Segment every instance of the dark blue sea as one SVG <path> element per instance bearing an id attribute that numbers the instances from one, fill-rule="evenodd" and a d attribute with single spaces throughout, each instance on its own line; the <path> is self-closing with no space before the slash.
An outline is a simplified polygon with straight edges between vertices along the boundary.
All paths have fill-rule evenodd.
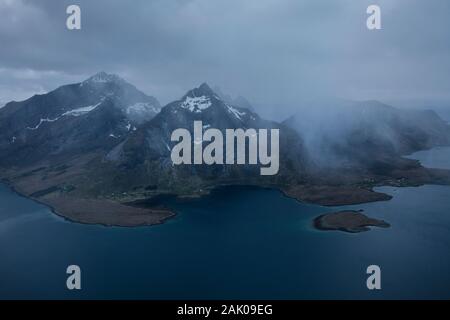
<path id="1" fill-rule="evenodd" d="M 224 188 L 207 197 L 189 202 L 168 201 L 178 215 L 163 225 L 135 228 L 91 226 L 69 222 L 55 215 L 46 207 L 16 194 L 5 186 L 0 186 L 0 299 L 74 299 L 333 299 L 415 299 L 450 299 L 450 186 L 427 186 L 411 188 L 399 188 L 385 187 L 377 189 L 395 196 L 391 201 L 335 208 L 329 208 L 302 203 L 286 197 L 278 191 L 245 187 Z M 355 234 L 315 231 L 310 223 L 317 215 L 343 208 L 364 209 L 369 216 L 386 220 L 392 225 L 389 229 L 374 229 L 368 232 Z M 413 155 L 429 166 L 450 168 L 450 148 L 439 148 Z M 73 264 L 80 265 L 82 272 L 82 291 L 70 291 L 66 289 L 66 267 Z M 372 292 L 366 288 L 366 267 L 373 264 L 380 265 L 382 290 Z"/>

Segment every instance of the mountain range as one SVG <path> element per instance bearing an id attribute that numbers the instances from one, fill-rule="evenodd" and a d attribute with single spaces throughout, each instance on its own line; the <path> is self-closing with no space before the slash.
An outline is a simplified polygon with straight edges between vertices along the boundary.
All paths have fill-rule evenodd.
<path id="1" fill-rule="evenodd" d="M 340 106 L 330 106 L 329 111 L 306 112 L 298 114 L 281 123 L 260 118 L 245 98 L 232 99 L 214 91 L 205 83 L 189 91 L 178 100 L 161 107 L 157 99 L 145 94 L 118 76 L 101 72 L 80 83 L 66 85 L 46 94 L 34 96 L 24 101 L 7 103 L 0 111 L 0 177 L 20 193 L 50 206 L 60 215 L 78 222 L 127 226 L 146 225 L 160 223 L 174 214 L 169 208 L 148 204 L 159 197 L 169 195 L 186 198 L 202 196 L 218 186 L 242 184 L 275 188 L 296 199 L 327 205 L 337 205 L 389 199 L 389 196 L 371 190 L 378 185 L 417 185 L 425 183 L 450 184 L 449 171 L 423 168 L 417 161 L 403 158 L 408 153 L 450 143 L 450 127 L 432 111 L 418 111 L 400 110 L 375 101 L 346 103 Z M 259 168 L 251 165 L 173 165 L 170 158 L 172 146 L 171 134 L 175 129 L 184 128 L 192 132 L 194 121 L 202 121 L 204 128 L 229 129 L 280 129 L 280 172 L 274 176 L 259 176 Z"/>

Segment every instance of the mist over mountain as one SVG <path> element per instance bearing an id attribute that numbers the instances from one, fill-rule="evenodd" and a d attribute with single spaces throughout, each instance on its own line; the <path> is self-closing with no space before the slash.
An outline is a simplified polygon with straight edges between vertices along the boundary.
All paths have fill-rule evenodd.
<path id="1" fill-rule="evenodd" d="M 312 104 L 288 119 L 283 123 L 293 128 L 303 137 L 307 150 L 314 161 L 324 167 L 336 167 L 354 165 L 369 167 L 373 164 L 380 161 L 387 161 L 391 158 L 396 157 L 436 146 L 450 144 L 450 128 L 447 122 L 443 120 L 433 110 L 420 110 L 398 109 L 376 101 L 364 101 L 360 102 L 335 100 Z"/>
<path id="2" fill-rule="evenodd" d="M 227 103 L 238 107 L 247 109 L 254 112 L 255 111 L 251 103 L 244 97 L 240 95 L 234 98 L 229 94 L 224 93 L 219 86 L 215 86 L 214 85 L 213 90 L 223 101 Z"/>

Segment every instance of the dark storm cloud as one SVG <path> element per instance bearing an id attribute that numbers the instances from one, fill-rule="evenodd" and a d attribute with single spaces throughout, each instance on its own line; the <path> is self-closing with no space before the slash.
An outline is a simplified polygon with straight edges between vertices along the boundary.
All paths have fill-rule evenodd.
<path id="1" fill-rule="evenodd" d="M 68 1 L 44 0 L 0 0 L 0 100 L 21 99 L 31 94 L 52 89 L 61 84 L 80 80 L 100 70 L 119 74 L 147 93 L 154 95 L 165 103 L 204 81 L 219 85 L 224 91 L 245 95 L 268 114 L 286 115 L 299 106 L 301 101 L 327 96 L 355 99 L 376 99 L 388 101 L 407 99 L 449 99 L 450 79 L 450 27 L 449 16 L 450 2 L 446 0 L 386 0 L 356 1 L 348 0 L 310 1 L 290 0 L 133 0 L 90 0 Z M 68 31 L 65 27 L 66 7 L 70 4 L 79 4 L 82 10 L 82 31 Z M 382 9 L 382 31 L 368 31 L 365 25 L 366 9 L 369 4 L 379 4 Z"/>

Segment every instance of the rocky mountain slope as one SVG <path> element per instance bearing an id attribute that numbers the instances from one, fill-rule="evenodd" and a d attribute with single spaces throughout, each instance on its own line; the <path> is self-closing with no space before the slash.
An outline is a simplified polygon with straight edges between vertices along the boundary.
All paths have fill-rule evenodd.
<path id="1" fill-rule="evenodd" d="M 402 158 L 403 154 L 437 145 L 450 144 L 449 126 L 433 113 L 402 111 L 374 102 L 361 105 L 355 104 L 334 111 L 298 115 L 281 124 L 262 119 L 255 112 L 224 100 L 206 84 L 188 91 L 183 97 L 161 108 L 156 99 L 146 95 L 124 80 L 114 75 L 99 73 L 83 82 L 61 87 L 47 94 L 34 96 L 25 101 L 8 103 L 0 112 L 0 177 L 22 194 L 53 207 L 56 213 L 74 221 L 111 225 L 134 226 L 160 223 L 174 214 L 170 209 L 156 205 L 160 196 L 198 197 L 221 185 L 244 184 L 275 188 L 296 199 L 327 205 L 338 205 L 390 199 L 389 196 L 371 191 L 373 187 L 379 185 L 417 185 L 425 183 L 450 184 L 450 172 L 423 168 L 417 161 Z M 260 139 L 259 129 L 279 129 L 279 172 L 272 176 L 261 176 L 260 171 L 261 165 L 241 165 L 227 164 L 173 165 L 170 155 L 175 143 L 170 139 L 175 129 L 185 128 L 193 135 L 194 121 L 202 121 L 203 131 L 213 127 L 223 133 L 228 129 L 255 129 Z M 193 141 L 193 145 L 207 143 L 204 141 Z"/>
<path id="2" fill-rule="evenodd" d="M 40 160 L 52 158 L 72 157 L 78 154 L 99 150 L 108 150 L 136 129 L 140 124 L 153 118 L 160 110 L 159 102 L 154 98 L 144 94 L 121 78 L 101 72 L 83 82 L 64 86 L 46 94 L 34 96 L 22 102 L 10 102 L 4 108 L 0 109 L 0 148 L 3 154 L 0 160 L 0 165 L 30 165 Z"/>
<path id="3" fill-rule="evenodd" d="M 301 139 L 295 131 L 277 123 L 261 119 L 257 114 L 249 110 L 230 105 L 222 100 L 211 90 L 207 84 L 203 84 L 198 88 L 191 90 L 180 99 L 169 104 L 153 119 L 142 126 L 122 143 L 108 153 L 106 159 L 116 166 L 122 169 L 125 175 L 129 177 L 134 173 L 142 180 L 141 184 L 145 181 L 170 191 L 179 192 L 196 193 L 200 189 L 208 186 L 229 183 L 247 183 L 251 180 L 256 183 L 267 184 L 294 179 L 300 181 L 309 163 Z M 178 128 L 187 128 L 193 137 L 193 127 L 194 121 L 202 121 L 203 129 L 214 128 L 219 130 L 225 135 L 225 129 L 249 128 L 258 129 L 280 129 L 280 145 L 281 161 L 279 174 L 273 177 L 261 177 L 259 171 L 260 166 L 250 165 L 228 165 L 224 164 L 206 165 L 185 165 L 173 166 L 170 156 L 171 151 L 176 143 L 171 141 L 171 133 Z"/>

